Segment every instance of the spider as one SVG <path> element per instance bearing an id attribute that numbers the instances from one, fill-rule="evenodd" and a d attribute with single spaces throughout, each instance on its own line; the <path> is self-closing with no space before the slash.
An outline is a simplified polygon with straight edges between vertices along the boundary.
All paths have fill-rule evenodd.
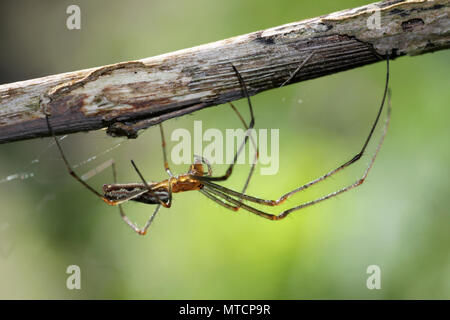
<path id="1" fill-rule="evenodd" d="M 253 109 L 247 87 L 240 73 L 235 66 L 231 65 L 236 75 L 244 95 L 247 100 L 250 114 L 250 121 L 248 125 L 233 104 L 229 104 L 241 121 L 247 131 L 244 140 L 234 154 L 234 160 L 222 176 L 212 176 L 211 164 L 205 158 L 196 156 L 187 173 L 174 176 L 171 171 L 167 159 L 166 145 L 162 123 L 159 124 L 162 143 L 164 166 L 169 178 L 160 182 L 147 182 L 133 160 L 130 161 L 134 169 L 140 177 L 141 183 L 118 184 L 114 160 L 111 164 L 113 173 L 114 184 L 103 184 L 103 194 L 97 191 L 75 173 L 68 161 L 59 142 L 52 129 L 48 115 L 46 113 L 46 119 L 49 131 L 55 142 L 64 163 L 70 175 L 99 198 L 109 205 L 118 205 L 120 215 L 124 222 L 140 235 L 145 235 L 148 229 L 161 206 L 170 208 L 172 203 L 172 194 L 182 192 L 198 190 L 204 195 L 218 204 L 230 210 L 237 211 L 241 208 L 269 220 L 281 220 L 293 212 L 331 198 L 361 185 L 365 180 L 372 167 L 386 135 L 390 119 L 390 92 L 388 88 L 389 80 L 389 56 L 386 54 L 386 79 L 383 97 L 374 122 L 362 147 L 356 155 L 341 165 L 325 174 L 283 195 L 275 200 L 269 200 L 247 195 L 246 191 L 255 167 L 256 161 L 253 162 L 242 192 L 236 191 L 218 184 L 216 182 L 227 180 L 231 175 L 237 158 L 250 139 L 256 150 L 255 161 L 258 156 L 258 149 L 250 134 L 255 124 Z M 359 160 L 364 153 L 372 137 L 381 115 L 385 102 L 388 96 L 388 109 L 385 126 L 375 152 L 372 157 L 361 178 L 352 184 L 313 200 L 299 204 L 278 214 L 267 213 L 248 204 L 248 202 L 266 206 L 277 206 L 282 204 L 290 197 L 328 178 Z M 140 228 L 126 216 L 121 204 L 130 200 L 147 204 L 155 204 L 156 208 L 144 226 Z M 311 53 L 282 85 L 290 81 L 293 77 L 312 55 Z M 203 170 L 205 164 L 208 171 Z"/>

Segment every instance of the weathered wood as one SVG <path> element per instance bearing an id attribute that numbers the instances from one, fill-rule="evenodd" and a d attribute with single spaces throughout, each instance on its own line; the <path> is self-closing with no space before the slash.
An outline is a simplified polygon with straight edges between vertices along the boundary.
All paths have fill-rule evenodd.
<path id="1" fill-rule="evenodd" d="M 388 52 L 392 58 L 405 55 L 415 55 L 450 47 L 450 0 L 424 0 L 394 1 L 381 2 L 248 34 L 155 57 L 13 83 L 0 86 L 0 143 L 49 136 L 43 112 L 50 113 L 53 130 L 58 134 L 93 130 L 107 127 L 110 135 L 127 135 L 135 138 L 138 130 L 200 109 L 238 99 L 242 97 L 241 89 L 230 64 L 234 64 L 241 73 L 252 95 L 281 85 L 310 53 L 315 53 L 290 83 L 298 82 L 369 64 L 384 59 Z M 382 19 L 377 26 L 377 16 Z"/>

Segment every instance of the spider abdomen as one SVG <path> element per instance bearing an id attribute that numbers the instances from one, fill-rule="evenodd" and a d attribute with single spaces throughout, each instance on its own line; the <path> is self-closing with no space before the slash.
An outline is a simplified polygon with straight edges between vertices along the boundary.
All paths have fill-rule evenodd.
<path id="1" fill-rule="evenodd" d="M 126 201 L 128 200 L 140 202 L 148 204 L 159 204 L 161 200 L 163 202 L 167 202 L 169 198 L 168 191 L 164 188 L 156 188 L 149 191 L 144 184 L 134 183 L 128 184 L 104 184 L 103 189 L 104 197 L 109 200 L 116 201 Z M 151 187 L 155 185 L 154 182 L 148 186 Z"/>

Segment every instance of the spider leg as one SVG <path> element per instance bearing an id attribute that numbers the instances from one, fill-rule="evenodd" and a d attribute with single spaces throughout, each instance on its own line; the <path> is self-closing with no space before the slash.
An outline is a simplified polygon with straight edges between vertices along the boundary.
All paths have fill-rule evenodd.
<path id="1" fill-rule="evenodd" d="M 244 127 L 247 131 L 248 134 L 249 132 L 249 137 L 255 151 L 255 157 L 253 162 L 248 176 L 243 188 L 242 193 L 245 194 L 246 190 L 248 187 L 250 180 L 252 176 L 257 162 L 259 157 L 259 149 L 257 144 L 255 141 L 253 136 L 249 130 L 249 126 L 246 123 L 242 116 L 234 105 L 231 102 L 229 103 L 231 107 L 235 112 L 240 119 Z"/>
<path id="2" fill-rule="evenodd" d="M 246 85 L 242 77 L 236 67 L 233 64 L 232 66 L 237 76 L 244 94 L 248 101 L 251 119 L 248 126 L 245 121 L 239 112 L 234 105 L 230 103 L 231 108 L 232 108 L 240 119 L 244 126 L 246 130 L 246 134 L 245 138 L 243 142 L 236 152 L 232 163 L 229 167 L 225 174 L 225 175 L 217 177 L 195 177 L 200 180 L 205 181 L 223 181 L 228 179 L 231 174 L 238 157 L 244 148 L 247 142 L 249 137 L 255 149 L 256 153 L 255 158 L 246 181 L 242 190 L 242 194 L 245 194 L 254 171 L 256 163 L 259 157 L 259 151 L 251 133 L 255 123 L 253 109 Z M 299 66 L 281 86 L 282 86 L 289 82 L 307 62 L 314 54 L 313 52 L 308 56 L 307 56 Z M 238 207 L 234 207 L 237 212 L 239 206 Z"/>
<path id="3" fill-rule="evenodd" d="M 259 156 L 259 152 L 258 147 L 255 141 L 253 136 L 250 134 L 249 136 L 253 146 L 255 149 L 255 158 L 253 162 L 248 176 L 242 191 L 242 194 L 245 194 L 247 188 L 254 171 L 255 166 L 257 162 Z M 223 201 L 206 190 L 200 189 L 200 192 L 206 196 L 220 205 L 234 211 L 238 211 L 240 207 L 238 206 L 233 206 Z M 241 121 L 248 134 L 249 128 L 247 124 L 244 119 L 235 106 L 231 103 L 229 103 L 231 108 L 233 109 Z M 195 156 L 203 163 L 207 165 L 208 169 L 208 176 L 212 175 L 211 167 L 209 163 L 204 157 L 200 156 Z M 234 157 L 237 158 L 237 156 Z"/>
<path id="4" fill-rule="evenodd" d="M 140 235 L 145 235 L 147 231 L 147 230 L 150 226 L 153 221 L 154 218 L 158 212 L 161 206 L 161 204 L 158 204 L 153 213 L 149 219 L 146 223 L 145 225 L 139 232 Z"/>
<path id="5" fill-rule="evenodd" d="M 242 190 L 242 194 L 245 194 L 249 184 L 251 178 L 254 172 L 255 167 L 259 157 L 259 150 L 253 136 L 249 130 L 249 128 L 247 124 L 242 116 L 235 106 L 230 102 L 229 104 L 230 106 L 235 112 L 241 121 L 249 136 L 251 142 L 255 150 L 255 157 L 246 180 L 244 186 Z M 239 210 L 239 206 L 232 206 L 228 204 L 223 204 L 218 202 L 219 200 L 212 195 L 210 194 L 206 196 L 210 197 L 210 198 L 214 201 L 226 207 L 229 206 L 231 210 L 237 211 Z M 212 198 L 211 197 L 214 197 L 214 199 Z M 237 156 L 234 157 L 237 158 Z"/>
<path id="6" fill-rule="evenodd" d="M 255 157 L 243 188 L 242 193 L 245 194 L 252 176 L 259 156 L 259 152 L 258 147 L 253 137 L 250 133 L 249 137 L 255 150 Z M 204 192 L 201 190 L 199 190 L 209 198 L 218 203 L 230 209 L 235 211 L 239 210 L 239 206 L 232 206 L 228 204 L 224 203 L 218 199 L 210 193 Z M 231 108 L 233 109 L 241 121 L 244 127 L 248 133 L 249 128 L 247 124 L 242 116 L 235 106 L 231 103 L 229 103 Z M 208 176 L 212 176 L 212 172 L 210 163 L 204 157 L 200 156 L 194 156 L 194 157 L 198 158 L 201 162 L 207 165 L 208 169 Z"/>
<path id="7" fill-rule="evenodd" d="M 202 181 L 224 181 L 228 179 L 231 175 L 235 164 L 240 154 L 246 145 L 249 137 L 256 152 L 255 157 L 248 175 L 241 194 L 245 194 L 252 176 L 259 156 L 259 152 L 258 147 L 252 135 L 252 130 L 254 127 L 255 121 L 254 116 L 253 109 L 246 85 L 239 72 L 233 64 L 232 67 L 237 76 L 245 97 L 247 98 L 251 119 L 248 125 L 247 124 L 242 116 L 234 105 L 230 103 L 231 108 L 233 109 L 241 121 L 243 125 L 246 130 L 246 134 L 244 140 L 241 144 L 237 150 L 235 154 L 232 162 L 224 175 L 217 177 L 212 177 L 210 167 L 208 163 L 208 176 L 193 176 Z M 231 210 L 238 211 L 240 206 L 233 206 L 229 204 L 224 202 L 213 195 L 209 192 L 204 191 L 200 190 L 204 195 L 221 205 Z"/>
<path id="8" fill-rule="evenodd" d="M 364 153 L 378 123 L 388 94 L 389 72 L 389 56 L 387 56 L 387 67 L 385 87 L 383 97 L 376 118 L 364 143 L 360 151 L 351 159 L 335 169 L 330 171 L 324 175 L 285 194 L 276 200 L 267 200 L 246 195 L 242 195 L 241 193 L 235 191 L 213 183 L 203 179 L 199 179 L 206 185 L 230 194 L 252 202 L 270 206 L 276 206 L 281 204 L 293 195 L 310 187 L 326 179 L 349 166 L 359 160 Z M 390 115 L 390 109 L 388 112 L 388 119 Z M 389 110 L 390 108 L 390 100 L 389 102 Z"/>
<path id="9" fill-rule="evenodd" d="M 248 91 L 244 81 L 241 75 L 237 69 L 233 64 L 232 66 L 237 76 L 243 92 L 248 101 L 251 119 L 248 127 L 242 117 L 234 106 L 234 105 L 230 103 L 231 106 L 238 115 L 247 130 L 245 138 L 241 145 L 235 154 L 233 161 L 230 165 L 225 174 L 221 176 L 215 177 L 204 177 L 204 180 L 213 181 L 223 181 L 227 180 L 232 173 L 233 169 L 238 157 L 244 148 L 248 140 L 255 123 L 253 109 Z M 316 52 L 312 52 L 311 54 L 307 56 L 297 68 L 289 77 L 286 81 L 282 83 L 281 87 L 288 83 L 299 71 L 309 60 L 314 54 Z M 249 182 L 254 170 L 255 162 L 252 167 L 248 177 L 242 193 L 245 193 Z M 256 158 L 258 158 L 258 151 L 256 148 Z"/>
<path id="10" fill-rule="evenodd" d="M 290 213 L 313 205 L 336 196 L 342 193 L 346 192 L 363 184 L 369 173 L 380 150 L 385 138 L 389 124 L 391 111 L 390 96 L 390 91 L 388 94 L 388 109 L 385 126 L 381 137 L 374 154 L 362 177 L 352 184 L 314 200 L 307 202 L 286 210 L 277 215 L 276 215 L 262 211 L 246 204 L 241 201 L 234 198 L 231 196 L 240 197 L 244 199 L 255 203 L 272 206 L 280 204 L 281 203 L 273 200 L 267 200 L 240 194 L 240 193 L 216 184 L 209 182 L 205 182 L 204 190 L 211 193 L 215 196 L 242 208 L 257 215 L 270 220 L 280 220 L 284 218 Z"/>
<path id="11" fill-rule="evenodd" d="M 236 211 L 240 208 L 237 206 L 233 206 L 214 195 L 207 189 L 200 189 L 199 191 L 207 197 L 220 205 L 230 210 Z"/>
<path id="12" fill-rule="evenodd" d="M 229 195 L 223 192 L 206 185 L 205 185 L 203 189 L 205 195 L 206 195 L 211 199 L 229 209 L 235 211 L 240 208 L 256 214 L 266 219 L 275 220 L 271 217 L 276 217 L 275 215 L 261 211 L 240 201 L 233 198 Z M 234 204 L 234 206 L 227 204 L 226 202 Z"/>
<path id="13" fill-rule="evenodd" d="M 162 144 L 164 166 L 166 171 L 170 178 L 169 179 L 169 189 L 168 187 L 169 198 L 167 203 L 165 203 L 161 201 L 160 202 L 164 207 L 169 208 L 171 207 L 172 199 L 172 180 L 175 179 L 170 169 L 167 158 L 166 143 L 162 123 L 159 123 L 160 132 Z"/>
<path id="14" fill-rule="evenodd" d="M 173 175 L 170 169 L 167 158 L 166 145 L 166 144 L 163 127 L 162 128 L 162 123 L 159 123 L 160 133 L 161 136 L 163 153 L 164 165 L 166 171 L 169 176 L 169 177 L 173 177 Z"/>
<path id="15" fill-rule="evenodd" d="M 170 208 L 172 201 L 172 180 L 175 179 L 169 167 L 167 159 L 166 149 L 166 145 L 163 128 L 161 123 L 159 124 L 162 143 L 163 154 L 164 164 L 165 169 L 169 176 L 168 189 L 168 194 L 169 194 L 167 202 L 165 202 L 160 199 L 158 194 L 153 192 L 151 188 L 146 181 L 138 168 L 133 160 L 130 160 L 135 170 L 138 174 L 143 183 L 148 191 L 155 196 L 156 196 L 160 204 L 166 208 Z M 154 216 L 159 209 L 158 206 L 154 214 Z M 149 220 L 150 223 L 148 225 L 152 222 Z"/>
<path id="16" fill-rule="evenodd" d="M 145 225 L 142 229 L 140 228 L 128 218 L 123 209 L 122 205 L 118 202 L 118 207 L 120 215 L 123 221 L 129 226 L 137 233 L 140 235 L 145 235 L 147 230 L 149 227 L 160 208 L 161 204 L 158 204 L 155 210 Z M 112 168 L 113 174 L 113 179 L 114 183 L 117 183 L 117 177 L 115 163 L 113 159 L 111 164 Z M 131 197 L 127 198 L 127 201 L 132 199 L 132 198 L 138 196 L 136 195 Z M 148 191 L 143 191 L 146 192 Z M 138 194 L 139 195 L 142 193 Z"/>
<path id="17" fill-rule="evenodd" d="M 112 168 L 113 176 L 114 183 L 118 184 L 117 183 L 117 178 L 116 173 L 115 160 L 113 159 L 109 159 L 109 160 L 101 164 L 95 168 L 87 172 L 80 177 L 84 181 L 88 180 L 88 179 L 109 167 L 111 167 Z M 128 194 L 128 196 L 115 200 L 115 204 L 118 205 L 133 199 L 149 191 L 145 189 L 144 190 L 136 191 L 133 193 Z"/>
<path id="18" fill-rule="evenodd" d="M 232 163 L 229 166 L 224 175 L 215 177 L 203 176 L 193 176 L 199 180 L 214 181 L 223 181 L 227 180 L 232 173 L 235 164 L 240 154 L 244 148 L 249 138 L 251 131 L 254 127 L 255 122 L 252 104 L 249 96 L 247 88 L 242 77 L 236 67 L 232 63 L 232 67 L 237 76 L 242 89 L 244 93 L 244 95 L 247 99 L 249 107 L 251 119 L 249 125 L 248 125 L 246 134 L 243 142 L 242 142 L 234 156 Z"/>
<path id="19" fill-rule="evenodd" d="M 69 163 L 59 142 L 55 135 L 53 130 L 50 124 L 49 116 L 46 114 L 46 119 L 47 125 L 51 135 L 53 138 L 65 165 L 69 174 L 90 191 L 95 195 L 101 199 L 106 203 L 110 205 L 115 205 L 119 202 L 118 201 L 110 200 L 106 198 L 100 193 L 93 188 L 86 182 L 78 176 L 78 175 L 72 168 Z"/>
<path id="20" fill-rule="evenodd" d="M 158 198 L 158 200 L 160 203 L 162 205 L 167 208 L 169 208 L 171 207 L 172 197 L 172 191 L 171 184 L 172 176 L 169 180 L 169 198 L 167 202 L 165 202 L 160 199 L 158 194 L 153 192 L 153 191 L 146 181 L 138 168 L 133 160 L 131 160 L 131 162 L 135 170 L 138 174 L 143 183 L 148 191 Z"/>

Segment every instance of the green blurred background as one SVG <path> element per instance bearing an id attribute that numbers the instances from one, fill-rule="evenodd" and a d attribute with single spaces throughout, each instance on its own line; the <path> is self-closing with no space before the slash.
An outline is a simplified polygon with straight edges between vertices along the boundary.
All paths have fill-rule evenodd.
<path id="1" fill-rule="evenodd" d="M 387 138 L 368 180 L 362 187 L 341 196 L 293 214 L 281 222 L 271 222 L 245 212 L 232 213 L 196 192 L 175 195 L 172 209 L 162 209 L 146 237 L 137 236 L 120 219 L 117 208 L 106 205 L 69 177 L 50 138 L 0 145 L 0 298 L 89 299 L 119 298 L 156 299 L 450 299 L 449 136 L 449 50 L 420 56 L 399 58 L 391 64 L 393 116 Z M 157 55 L 369 3 L 365 1 L 311 1 L 285 0 L 266 2 L 254 0 L 203 1 L 156 1 L 1 1 L 0 81 L 5 83 Z M 276 176 L 255 175 L 249 189 L 250 194 L 272 199 L 328 171 L 354 155 L 363 143 L 377 110 L 384 84 L 385 63 L 377 64 L 259 94 L 253 98 L 258 128 L 280 128 L 280 170 Z M 158 127 L 147 129 L 137 140 L 124 141 L 107 137 L 103 131 L 70 135 L 61 142 L 71 163 L 81 165 L 75 170 L 85 173 L 111 158 L 117 161 L 120 182 L 139 181 L 128 160 L 135 159 L 147 178 L 154 180 L 164 179 Z M 202 120 L 204 128 L 215 127 L 220 129 L 240 127 L 240 122 L 227 106 L 220 106 L 165 122 L 167 137 L 177 127 L 193 130 L 193 120 Z M 289 200 L 285 208 L 332 191 L 358 179 L 376 145 L 371 144 L 368 154 L 354 167 L 327 182 Z M 65 27 L 66 9 L 73 2 L 81 6 L 82 30 L 70 31 Z M 130 203 L 123 206 L 133 220 L 143 223 L 154 207 Z M 375 264 L 381 267 L 381 290 L 367 290 L 367 266 Z M 66 268 L 74 264 L 80 266 L 82 290 L 68 290 Z M 240 165 L 232 178 L 223 185 L 241 189 L 249 165 Z M 105 171 L 88 181 L 97 188 L 112 181 L 111 172 Z M 31 178 L 6 180 L 15 173 L 33 173 Z M 188 167 L 172 165 L 173 172 L 184 173 Z M 245 101 L 236 103 L 246 116 Z M 223 172 L 225 166 L 213 166 L 216 173 Z M 94 154 L 96 159 L 83 163 Z"/>

